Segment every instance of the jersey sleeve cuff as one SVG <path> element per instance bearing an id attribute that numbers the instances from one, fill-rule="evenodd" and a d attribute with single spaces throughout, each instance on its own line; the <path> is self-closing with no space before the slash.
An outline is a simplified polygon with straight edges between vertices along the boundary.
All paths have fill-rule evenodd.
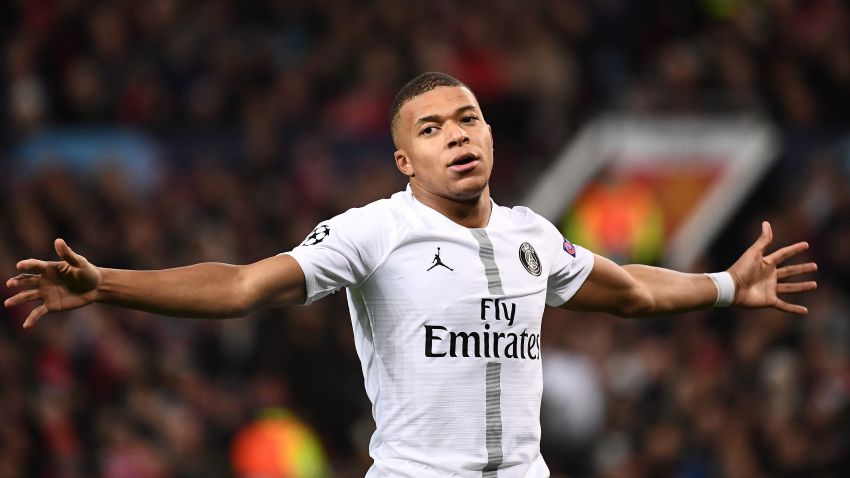
<path id="1" fill-rule="evenodd" d="M 574 245 L 576 249 L 577 254 L 586 257 L 584 267 L 569 281 L 569 286 L 561 290 L 553 291 L 547 298 L 547 305 L 555 307 L 559 307 L 569 301 L 581 287 L 586 280 L 593 268 L 595 259 L 594 253 L 578 245 Z"/>
<path id="2" fill-rule="evenodd" d="M 300 305 L 308 305 L 318 299 L 317 295 L 316 268 L 313 266 L 311 261 L 296 249 L 288 252 L 281 253 L 289 256 L 296 260 L 303 272 L 305 280 L 305 286 L 306 292 L 304 302 Z"/>

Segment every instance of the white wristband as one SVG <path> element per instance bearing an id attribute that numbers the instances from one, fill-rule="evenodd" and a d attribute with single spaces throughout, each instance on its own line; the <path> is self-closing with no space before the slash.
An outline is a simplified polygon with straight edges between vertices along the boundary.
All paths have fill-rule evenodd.
<path id="1" fill-rule="evenodd" d="M 714 304 L 714 307 L 727 307 L 732 304 L 735 296 L 735 285 L 731 275 L 727 272 L 720 272 L 716 273 L 710 273 L 706 274 L 712 281 L 717 289 L 717 298 Z"/>

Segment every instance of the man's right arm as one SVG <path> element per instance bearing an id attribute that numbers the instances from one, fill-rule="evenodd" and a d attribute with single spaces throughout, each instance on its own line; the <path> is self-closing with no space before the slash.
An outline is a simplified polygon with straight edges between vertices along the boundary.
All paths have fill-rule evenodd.
<path id="1" fill-rule="evenodd" d="M 70 249 L 60 238 L 55 243 L 57 254 L 64 260 L 52 262 L 30 259 L 19 262 L 17 268 L 23 273 L 7 281 L 6 286 L 21 291 L 4 302 L 9 307 L 32 301 L 38 304 L 24 322 L 24 327 L 30 327 L 46 313 L 73 309 L 97 302 L 179 317 L 222 318 L 242 316 L 259 307 L 303 303 L 306 293 L 304 274 L 297 261 L 288 255 L 280 255 L 242 266 L 217 263 L 205 263 L 165 270 L 141 271 L 98 268 Z"/>
<path id="2" fill-rule="evenodd" d="M 278 306 L 297 304 L 305 300 L 305 284 L 303 272 L 295 259 L 287 255 L 278 255 L 247 265 L 235 265 L 219 263 L 202 263 L 178 268 L 150 271 L 122 270 L 100 268 L 102 280 L 97 289 L 96 302 L 137 309 L 159 314 L 182 317 L 213 318 L 226 318 L 242 316 L 260 307 L 273 305 Z"/>

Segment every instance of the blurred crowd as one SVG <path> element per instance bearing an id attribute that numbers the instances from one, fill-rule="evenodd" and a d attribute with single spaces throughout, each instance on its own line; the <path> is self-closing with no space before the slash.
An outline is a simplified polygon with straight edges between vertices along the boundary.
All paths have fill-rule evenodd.
<path id="1" fill-rule="evenodd" d="M 260 2 L 168 0 L 135 1 L 33 0 L 0 5 L 3 53 L 0 154 L 0 277 L 12 276 L 16 259 L 52 256 L 52 239 L 60 236 L 93 263 L 107 267 L 162 268 L 204 261 L 247 263 L 293 248 L 323 218 L 402 189 L 405 183 L 392 164 L 387 112 L 396 89 L 420 71 L 441 70 L 455 75 L 475 90 L 496 137 L 495 201 L 513 205 L 580 124 L 601 110 L 713 113 L 749 110 L 772 120 L 783 136 L 780 160 L 700 265 L 701 270 L 723 270 L 756 237 L 760 219 L 771 219 L 778 242 L 811 241 L 810 257 L 819 263 L 819 290 L 800 299 L 811 311 L 804 319 L 772 311 L 717 310 L 639 322 L 550 311 L 544 320 L 546 392 L 542 416 L 544 452 L 554 476 L 647 477 L 843 477 L 850 467 L 850 12 L 842 0 L 691 0 L 435 1 L 269 0 Z M 277 406 L 301 418 L 319 437 L 334 477 L 362 476 L 370 462 L 366 445 L 373 426 L 342 293 L 308 307 L 266 311 L 228 321 L 170 319 L 101 305 L 46 318 L 29 332 L 19 330 L 28 308 L 0 309 L 0 477 L 190 478 L 238 476 L 229 456 L 234 435 L 263 410 Z M 84 171 L 59 152 L 34 169 L 22 150 L 52 133 L 80 128 L 133 130 L 157 145 L 146 187 L 114 157 Z"/>

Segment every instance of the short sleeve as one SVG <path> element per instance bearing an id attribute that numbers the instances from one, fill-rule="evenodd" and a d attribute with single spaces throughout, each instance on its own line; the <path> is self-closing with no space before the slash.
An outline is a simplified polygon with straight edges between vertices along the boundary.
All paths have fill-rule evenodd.
<path id="1" fill-rule="evenodd" d="M 386 257 L 393 234 L 388 229 L 391 222 L 380 220 L 381 215 L 359 208 L 349 210 L 317 225 L 299 246 L 286 253 L 296 260 L 304 272 L 306 287 L 306 298 L 304 305 L 309 304 L 344 287 L 352 287 L 365 281 Z"/>
<path id="2" fill-rule="evenodd" d="M 546 301 L 547 305 L 558 307 L 569 301 L 582 285 L 592 270 L 594 261 L 594 256 L 592 252 L 580 246 L 570 243 L 560 232 L 557 228 L 544 218 L 539 217 L 546 247 L 552 265 L 549 271 Z"/>

